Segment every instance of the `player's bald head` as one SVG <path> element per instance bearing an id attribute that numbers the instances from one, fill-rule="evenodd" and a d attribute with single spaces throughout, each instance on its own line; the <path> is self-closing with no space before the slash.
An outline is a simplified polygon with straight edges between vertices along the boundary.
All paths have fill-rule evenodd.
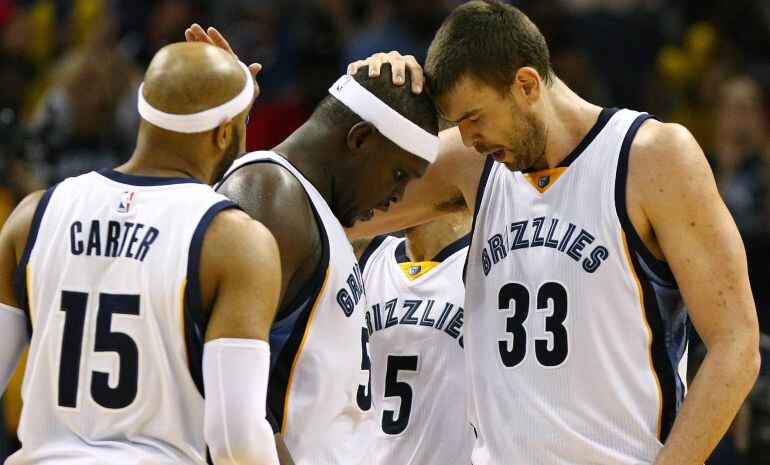
<path id="1" fill-rule="evenodd" d="M 244 72 L 233 55 L 217 47 L 197 42 L 171 44 L 161 49 L 154 57 L 145 74 L 143 93 L 145 100 L 153 107 L 164 112 L 176 114 L 188 114 L 200 112 L 227 102 L 244 89 Z"/>

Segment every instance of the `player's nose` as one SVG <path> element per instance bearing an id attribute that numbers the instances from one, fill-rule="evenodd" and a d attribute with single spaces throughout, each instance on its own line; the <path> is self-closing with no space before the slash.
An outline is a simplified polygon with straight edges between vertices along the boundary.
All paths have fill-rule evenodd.
<path id="1" fill-rule="evenodd" d="M 469 122 L 463 121 L 458 124 L 458 126 L 463 144 L 467 147 L 472 147 L 476 138 L 473 132 Z"/>

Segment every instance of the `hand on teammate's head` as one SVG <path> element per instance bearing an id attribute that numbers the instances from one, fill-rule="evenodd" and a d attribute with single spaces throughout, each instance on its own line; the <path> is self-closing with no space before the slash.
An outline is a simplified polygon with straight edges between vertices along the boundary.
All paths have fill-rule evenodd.
<path id="1" fill-rule="evenodd" d="M 392 78 L 393 84 L 400 86 L 405 83 L 405 73 L 408 68 L 412 81 L 412 91 L 416 94 L 420 94 L 424 87 L 424 76 L 422 67 L 412 55 L 403 56 L 398 51 L 392 51 L 388 53 L 376 53 L 364 60 L 359 60 L 348 65 L 346 74 L 353 75 L 362 67 L 369 66 L 369 77 L 375 78 L 380 76 L 380 69 L 383 63 L 390 63 L 392 68 Z"/>
<path id="2" fill-rule="evenodd" d="M 214 27 L 210 27 L 205 30 L 199 25 L 197 23 L 193 23 L 190 27 L 185 30 L 185 39 L 189 42 L 202 42 L 210 44 L 226 50 L 238 59 L 238 57 L 232 49 L 229 43 L 219 31 Z M 248 64 L 248 67 L 253 77 L 256 79 L 256 76 L 262 68 L 261 64 L 257 63 Z"/>

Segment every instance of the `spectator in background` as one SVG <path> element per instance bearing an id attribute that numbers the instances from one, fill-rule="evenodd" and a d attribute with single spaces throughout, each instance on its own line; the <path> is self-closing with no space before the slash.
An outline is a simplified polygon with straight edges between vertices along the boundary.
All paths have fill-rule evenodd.
<path id="1" fill-rule="evenodd" d="M 718 92 L 715 112 L 714 151 L 711 157 L 719 189 L 738 226 L 747 250 L 750 277 L 760 319 L 760 324 L 765 333 L 770 331 L 770 281 L 770 213 L 770 142 L 763 94 L 756 80 L 747 76 L 735 76 L 723 80 Z"/>
<path id="2" fill-rule="evenodd" d="M 118 164 L 127 158 L 133 148 L 131 140 L 135 136 L 138 125 L 138 116 L 132 111 L 119 109 L 135 107 L 136 86 L 130 80 L 131 66 L 116 49 L 90 48 L 69 52 L 53 70 L 57 78 L 45 95 L 28 128 L 29 134 L 28 155 L 32 160 L 43 163 L 48 170 L 46 184 L 54 183 L 64 178 L 102 167 Z M 129 114 L 133 116 L 120 118 Z"/>

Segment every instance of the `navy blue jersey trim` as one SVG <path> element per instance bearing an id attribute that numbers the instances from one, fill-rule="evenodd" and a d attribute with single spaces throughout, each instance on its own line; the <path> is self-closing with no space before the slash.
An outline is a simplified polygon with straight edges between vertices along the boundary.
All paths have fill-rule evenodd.
<path id="1" fill-rule="evenodd" d="M 286 315 L 281 322 L 289 318 L 295 317 L 295 312 L 300 311 L 285 343 L 276 358 L 270 374 L 267 396 L 267 408 L 270 421 L 275 433 L 280 433 L 280 428 L 283 423 L 285 402 L 290 381 L 292 364 L 298 352 L 309 321 L 310 314 L 323 286 L 330 260 L 330 244 L 324 223 L 313 202 L 310 198 L 304 186 L 300 183 L 304 189 L 322 239 L 322 256 L 317 267 L 301 291 L 289 302 L 280 306 L 279 315 Z M 287 171 L 300 181 L 296 175 L 276 160 L 265 158 L 246 162 L 225 176 L 220 182 L 219 187 L 233 174 L 246 166 L 261 163 L 269 163 L 279 166 Z M 287 164 L 294 166 L 284 157 L 277 153 Z"/>
<path id="2" fill-rule="evenodd" d="M 381 235 L 373 238 L 367 246 L 361 256 L 359 260 L 359 269 L 363 272 L 368 261 L 372 255 L 382 244 L 389 235 Z"/>
<path id="3" fill-rule="evenodd" d="M 454 254 L 458 252 L 464 248 L 470 246 L 471 234 L 469 233 L 454 241 L 443 249 L 434 257 L 432 261 L 441 262 L 445 260 Z"/>
<path id="4" fill-rule="evenodd" d="M 281 305 L 277 315 L 284 316 L 280 321 L 290 317 L 292 313 L 306 302 L 314 293 L 316 288 L 318 288 L 322 285 L 328 263 L 322 259 L 301 292 L 300 292 L 290 301 Z M 245 167 L 260 163 L 269 163 L 280 167 L 297 179 L 305 193 L 315 219 L 317 227 L 322 238 L 323 252 L 324 256 L 328 256 L 329 252 L 329 246 L 325 228 L 321 217 L 301 181 L 288 169 L 280 163 L 271 159 L 266 158 L 249 161 L 241 165 L 228 174 L 218 183 L 217 188 L 221 187 L 228 178 L 240 170 Z M 276 153 L 279 156 L 288 164 L 293 166 L 287 159 Z"/>
<path id="5" fill-rule="evenodd" d="M 200 261 L 204 236 L 207 229 L 211 222 L 217 214 L 224 210 L 232 208 L 240 208 L 230 200 L 223 200 L 213 205 L 204 213 L 193 234 L 188 254 L 187 275 L 187 283 L 184 293 L 184 323 L 185 341 L 187 349 L 188 365 L 193 380 L 200 393 L 204 395 L 202 372 L 202 362 L 204 338 L 208 322 L 208 316 L 203 307 L 201 296 L 200 275 Z"/>
<path id="6" fill-rule="evenodd" d="M 43 217 L 57 184 L 51 187 L 43 194 L 38 203 L 34 212 L 22 257 L 16 269 L 14 286 L 22 309 L 25 314 L 27 323 L 28 335 L 31 336 L 33 327 L 32 325 L 27 284 L 27 267 L 33 249 L 36 242 Z"/>
<path id="7" fill-rule="evenodd" d="M 406 242 L 405 238 L 402 238 L 396 247 L 394 252 L 394 256 L 397 263 L 407 263 L 411 261 L 406 253 Z"/>
<path id="8" fill-rule="evenodd" d="M 438 262 L 442 262 L 465 247 L 470 246 L 471 234 L 470 232 L 449 244 L 440 251 L 437 254 L 431 261 Z M 398 245 L 394 253 L 396 262 L 399 263 L 407 263 L 413 261 L 406 255 L 406 240 L 404 238 Z"/>
<path id="9" fill-rule="evenodd" d="M 662 404 L 659 440 L 664 443 L 672 428 L 677 412 L 677 383 L 678 371 L 669 358 L 665 337 L 665 323 L 659 307 L 653 284 L 644 269 L 640 260 L 644 258 L 645 254 L 652 256 L 639 237 L 628 216 L 626 205 L 626 185 L 630 147 L 635 136 L 642 123 L 653 116 L 646 114 L 642 114 L 635 119 L 624 138 L 620 151 L 616 176 L 615 194 L 616 210 L 622 227 L 628 241 L 629 255 L 636 275 L 642 287 L 644 303 L 644 313 L 651 332 L 652 341 L 651 346 L 652 363 L 661 388 Z"/>
<path id="10" fill-rule="evenodd" d="M 585 150 L 607 124 L 611 118 L 620 109 L 616 108 L 603 108 L 600 113 L 595 123 L 586 135 L 580 142 L 556 167 L 569 167 Z M 522 170 L 522 173 L 529 173 L 535 170 L 531 167 Z"/>
<path id="11" fill-rule="evenodd" d="M 303 307 L 287 339 L 272 368 L 268 385 L 267 400 L 267 407 L 274 422 L 274 432 L 279 433 L 285 414 L 286 398 L 291 376 L 291 369 L 294 361 L 297 356 L 309 322 L 309 318 L 323 287 L 330 260 L 330 245 L 325 229 L 321 227 L 324 245 L 322 257 L 318 269 L 306 286 L 309 291 L 307 300 L 300 303 Z"/>
<path id="12" fill-rule="evenodd" d="M 674 277 L 667 263 L 656 258 L 649 250 L 643 242 L 631 222 L 627 210 L 626 196 L 628 171 L 630 146 L 639 128 L 646 120 L 656 118 L 652 115 L 642 114 L 633 121 L 621 145 L 618 162 L 615 184 L 615 201 L 617 214 L 629 242 L 640 255 L 641 259 L 661 285 L 675 286 Z"/>
<path id="13" fill-rule="evenodd" d="M 158 177 L 137 175 L 119 172 L 112 169 L 105 168 L 95 172 L 101 175 L 116 182 L 129 185 L 140 186 L 158 186 L 189 183 L 200 184 L 205 184 L 198 179 L 183 177 Z"/>
<path id="14" fill-rule="evenodd" d="M 470 248 L 475 230 L 478 214 L 482 201 L 483 196 L 492 168 L 494 164 L 494 160 L 492 156 L 488 154 L 482 173 L 477 190 L 471 230 L 469 234 L 469 243 L 468 241 L 469 252 L 466 258 L 463 270 L 463 283 L 467 282 L 466 281 L 467 268 L 470 255 Z"/>

